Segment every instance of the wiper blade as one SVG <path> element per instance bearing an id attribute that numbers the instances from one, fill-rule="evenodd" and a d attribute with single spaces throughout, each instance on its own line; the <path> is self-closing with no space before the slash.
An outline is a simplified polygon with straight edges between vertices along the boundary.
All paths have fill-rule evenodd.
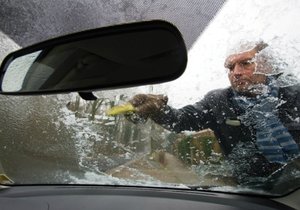
<path id="1" fill-rule="evenodd" d="M 209 190 L 210 188 L 221 187 L 216 185 L 215 186 L 213 185 L 193 185 L 195 186 L 191 185 L 193 186 L 188 186 L 188 188 L 190 188 L 192 190 Z"/>

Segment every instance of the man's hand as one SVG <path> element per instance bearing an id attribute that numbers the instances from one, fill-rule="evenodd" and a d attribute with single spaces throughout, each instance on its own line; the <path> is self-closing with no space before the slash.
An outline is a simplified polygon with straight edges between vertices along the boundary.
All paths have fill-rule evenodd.
<path id="1" fill-rule="evenodd" d="M 129 101 L 135 108 L 136 109 L 135 113 L 145 119 L 150 118 L 155 115 L 162 111 L 165 106 L 166 106 L 168 101 L 168 97 L 163 95 L 143 94 L 137 94 L 139 95 L 136 95 L 130 100 Z"/>

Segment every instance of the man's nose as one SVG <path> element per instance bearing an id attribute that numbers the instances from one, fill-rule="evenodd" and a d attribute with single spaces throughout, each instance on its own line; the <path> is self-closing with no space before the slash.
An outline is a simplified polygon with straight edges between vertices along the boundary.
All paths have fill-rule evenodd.
<path id="1" fill-rule="evenodd" d="M 238 63 L 236 63 L 233 69 L 232 73 L 235 75 L 242 75 L 244 71 L 244 70 L 243 66 Z"/>

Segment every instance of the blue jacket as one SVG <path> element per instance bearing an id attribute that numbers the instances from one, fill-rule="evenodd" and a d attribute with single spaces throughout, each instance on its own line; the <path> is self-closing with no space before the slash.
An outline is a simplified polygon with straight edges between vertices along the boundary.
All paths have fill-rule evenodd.
<path id="1" fill-rule="evenodd" d="M 190 131 L 197 131 L 209 128 L 214 131 L 215 134 L 225 155 L 238 161 L 246 161 L 251 167 L 245 170 L 252 175 L 264 176 L 269 174 L 280 167 L 280 164 L 276 163 L 270 163 L 255 149 L 256 131 L 253 126 L 246 126 L 238 120 L 238 116 L 243 114 L 245 110 L 241 110 L 233 100 L 234 94 L 231 88 L 212 90 L 200 101 L 193 105 L 189 105 L 179 109 L 175 109 L 169 106 L 165 107 L 164 112 L 152 118 L 153 120 L 165 128 L 172 131 L 179 132 L 187 130 Z M 279 98 L 287 102 L 282 104 L 278 108 L 278 116 L 282 123 L 288 130 L 298 144 L 300 143 L 300 86 L 283 87 L 279 89 Z M 244 145 L 254 147 L 255 152 L 244 157 L 244 160 L 237 154 L 235 158 L 232 153 L 238 144 L 241 148 Z M 255 169 L 259 168 L 259 170 L 252 170 Z"/>

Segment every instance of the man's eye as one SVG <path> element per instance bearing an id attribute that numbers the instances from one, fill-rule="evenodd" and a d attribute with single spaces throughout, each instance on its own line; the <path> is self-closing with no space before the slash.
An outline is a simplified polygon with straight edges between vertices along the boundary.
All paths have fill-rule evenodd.
<path id="1" fill-rule="evenodd" d="M 232 71 L 233 70 L 235 65 L 233 64 L 230 64 L 226 65 L 226 68 L 230 71 Z"/>
<path id="2" fill-rule="evenodd" d="M 250 66 L 255 62 L 251 60 L 248 60 L 244 61 L 240 62 L 240 64 L 244 67 L 249 67 Z"/>

